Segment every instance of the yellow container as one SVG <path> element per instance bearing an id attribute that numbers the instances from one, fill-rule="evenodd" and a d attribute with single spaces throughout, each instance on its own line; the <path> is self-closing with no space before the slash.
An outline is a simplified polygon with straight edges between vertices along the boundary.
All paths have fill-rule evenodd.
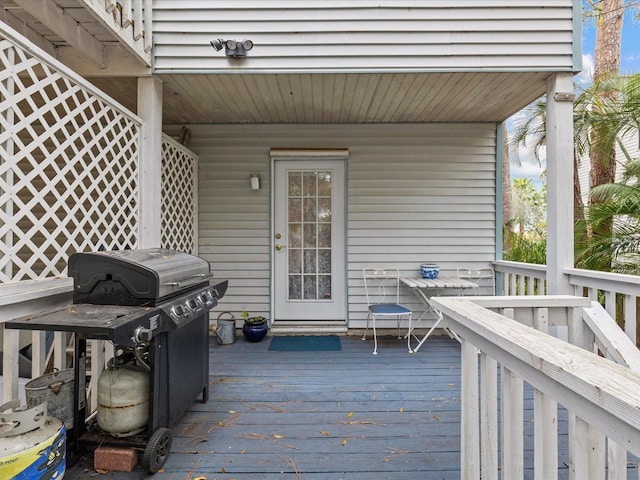
<path id="1" fill-rule="evenodd" d="M 8 437 L 0 437 L 0 478 L 16 480 L 32 480 L 47 475 L 46 477 L 55 480 L 63 479 L 66 468 L 66 430 L 62 420 L 52 417 L 47 417 L 44 424 L 40 427 L 27 433 Z"/>

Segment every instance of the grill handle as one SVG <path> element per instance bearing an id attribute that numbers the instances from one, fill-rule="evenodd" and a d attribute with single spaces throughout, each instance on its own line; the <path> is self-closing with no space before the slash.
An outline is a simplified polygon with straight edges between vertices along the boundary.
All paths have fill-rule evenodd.
<path id="1" fill-rule="evenodd" d="M 182 281 L 168 282 L 163 285 L 179 288 L 193 284 L 213 277 L 213 273 L 203 273 L 201 274 L 197 274 L 190 277 Z"/>

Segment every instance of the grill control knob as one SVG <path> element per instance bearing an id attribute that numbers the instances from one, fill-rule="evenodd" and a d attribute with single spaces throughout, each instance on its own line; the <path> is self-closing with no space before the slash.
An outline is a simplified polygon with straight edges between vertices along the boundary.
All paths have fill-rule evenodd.
<path id="1" fill-rule="evenodd" d="M 151 329 L 147 329 L 141 326 L 140 326 L 135 329 L 133 339 L 134 343 L 137 344 L 147 343 L 151 341 L 152 337 Z"/>

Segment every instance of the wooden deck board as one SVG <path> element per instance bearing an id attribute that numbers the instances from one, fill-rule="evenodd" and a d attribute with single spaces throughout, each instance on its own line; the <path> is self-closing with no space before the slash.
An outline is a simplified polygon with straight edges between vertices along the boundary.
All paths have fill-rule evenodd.
<path id="1" fill-rule="evenodd" d="M 159 480 L 197 479 L 302 479 L 306 480 L 349 479 L 460 479 L 460 346 L 448 337 L 432 337 L 417 354 L 408 354 L 405 341 L 390 337 L 380 338 L 379 355 L 372 356 L 372 340 L 364 342 L 357 337 L 342 337 L 342 350 L 337 352 L 268 352 L 269 339 L 253 344 L 240 339 L 233 345 L 218 346 L 212 338 L 210 349 L 210 395 L 207 404 L 196 402 L 173 428 L 172 451 L 162 471 L 152 477 Z M 91 456 L 87 455 L 67 471 L 65 478 L 83 480 L 96 479 Z M 525 478 L 531 478 L 533 421 L 525 423 Z M 100 475 L 100 479 L 139 480 L 148 476 L 138 467 L 131 473 L 114 472 Z M 566 447 L 561 447 L 560 478 L 568 478 Z M 525 418 L 531 418 L 532 400 L 525 400 Z M 559 414 L 559 428 L 566 428 L 566 415 Z M 566 446 L 566 438 L 559 443 Z"/>

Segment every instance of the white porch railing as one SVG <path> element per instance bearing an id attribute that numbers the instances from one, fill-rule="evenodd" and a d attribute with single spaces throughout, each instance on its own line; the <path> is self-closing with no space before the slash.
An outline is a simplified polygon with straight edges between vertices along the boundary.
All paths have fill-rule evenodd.
<path id="1" fill-rule="evenodd" d="M 105 26 L 115 35 L 117 35 L 122 43 L 148 65 L 151 66 L 152 32 L 152 0 L 80 0 L 99 20 Z"/>
<path id="2" fill-rule="evenodd" d="M 598 303 L 580 297 L 439 297 L 431 300 L 445 316 L 448 326 L 462 338 L 462 415 L 461 478 L 472 480 L 523 479 L 526 471 L 533 469 L 535 479 L 553 480 L 558 478 L 559 438 L 558 413 L 560 405 L 568 410 L 568 459 L 569 478 L 574 480 L 627 479 L 629 469 L 637 479 L 637 457 L 640 453 L 640 352 L 617 327 Z M 527 397 L 525 383 L 533 387 L 533 461 L 525 461 L 523 440 L 525 436 L 524 402 Z M 551 327 L 567 327 L 569 343 L 545 333 Z M 622 365 L 594 353 L 595 347 Z M 629 466 L 627 450 L 633 454 Z"/>
<path id="3" fill-rule="evenodd" d="M 563 272 L 569 276 L 569 281 L 574 289 L 573 295 L 584 296 L 601 303 L 608 313 L 625 332 L 635 345 L 639 345 L 637 325 L 639 321 L 637 307 L 640 296 L 640 276 L 627 275 L 578 269 L 567 269 Z M 502 275 L 502 289 L 498 294 L 507 295 L 546 295 L 546 266 L 504 261 L 494 261 L 494 269 Z"/>

